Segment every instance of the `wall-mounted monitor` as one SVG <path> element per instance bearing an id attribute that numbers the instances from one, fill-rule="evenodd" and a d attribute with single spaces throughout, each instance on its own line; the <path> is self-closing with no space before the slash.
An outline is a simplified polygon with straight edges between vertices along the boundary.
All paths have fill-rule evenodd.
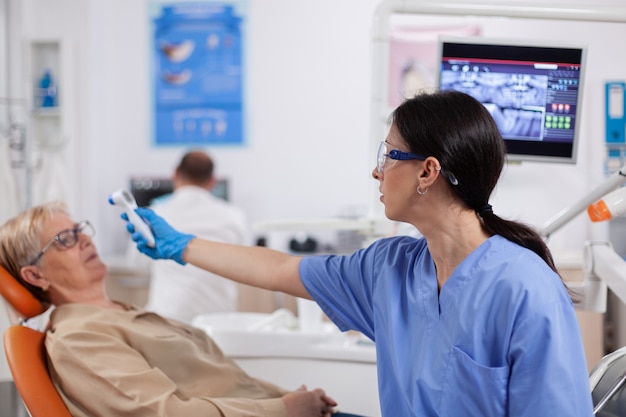
<path id="1" fill-rule="evenodd" d="M 470 94 L 484 104 L 494 118 L 505 141 L 509 161 L 537 161 L 571 163 L 576 162 L 579 139 L 579 126 L 582 98 L 586 48 L 582 45 L 567 45 L 545 41 L 517 41 L 476 37 L 440 37 L 439 42 L 439 57 L 440 61 L 439 86 L 440 90 L 458 90 Z"/>
<path id="2" fill-rule="evenodd" d="M 130 179 L 130 192 L 135 197 L 138 207 L 146 207 L 156 202 L 160 199 L 166 197 L 173 192 L 173 182 L 171 178 L 157 177 L 134 177 Z M 229 184 L 227 179 L 219 179 L 211 191 L 213 195 L 226 201 L 229 201 Z"/>

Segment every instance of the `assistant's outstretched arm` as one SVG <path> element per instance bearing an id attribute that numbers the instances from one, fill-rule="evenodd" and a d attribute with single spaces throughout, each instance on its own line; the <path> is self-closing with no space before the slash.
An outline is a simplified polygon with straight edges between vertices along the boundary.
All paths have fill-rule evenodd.
<path id="1" fill-rule="evenodd" d="M 140 233 L 136 232 L 134 226 L 125 215 L 121 216 L 127 221 L 127 228 L 137 245 L 138 250 L 154 259 L 170 259 L 182 264 L 188 263 L 216 274 L 241 283 L 270 290 L 284 292 L 298 297 L 311 298 L 301 282 L 299 271 L 300 257 L 263 247 L 235 245 L 205 240 L 189 234 L 180 233 L 169 225 L 165 220 L 147 208 L 139 208 L 135 210 L 150 226 L 155 238 L 155 247 L 150 247 Z"/>
<path id="2" fill-rule="evenodd" d="M 270 290 L 284 292 L 298 297 L 311 298 L 301 282 L 299 271 L 300 257 L 291 255 L 263 247 L 233 245 L 209 241 L 194 237 L 189 243 L 183 253 L 183 259 L 191 264 L 214 273 L 242 283 Z"/>

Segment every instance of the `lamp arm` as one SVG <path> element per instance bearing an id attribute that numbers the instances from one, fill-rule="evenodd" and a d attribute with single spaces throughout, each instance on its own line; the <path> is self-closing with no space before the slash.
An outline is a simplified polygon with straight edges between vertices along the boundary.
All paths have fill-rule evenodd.
<path id="1" fill-rule="evenodd" d="M 625 182 L 626 182 L 626 164 L 620 170 L 609 177 L 571 206 L 567 207 L 547 221 L 543 226 L 539 233 L 546 238 L 571 220 L 593 203 Z"/>

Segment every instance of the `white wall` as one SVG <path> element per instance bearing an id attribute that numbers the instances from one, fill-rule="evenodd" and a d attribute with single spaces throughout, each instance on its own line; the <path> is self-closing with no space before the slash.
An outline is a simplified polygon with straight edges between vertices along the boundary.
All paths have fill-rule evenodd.
<path id="1" fill-rule="evenodd" d="M 369 150 L 371 121 L 371 26 L 378 0 L 349 0 L 335 1 L 249 0 L 247 11 L 248 50 L 246 67 L 247 97 L 247 144 L 243 147 L 207 148 L 218 160 L 218 174 L 231 180 L 232 200 L 248 212 L 251 221 L 272 219 L 335 216 L 352 209 L 364 213 L 370 203 L 372 161 Z M 25 37 L 60 37 L 75 47 L 76 81 L 76 125 L 70 153 L 73 186 L 77 191 L 76 216 L 90 218 L 96 224 L 98 244 L 103 255 L 120 254 L 126 237 L 115 209 L 108 206 L 105 199 L 112 190 L 127 186 L 130 175 L 168 175 L 183 152 L 182 148 L 155 148 L 150 143 L 149 29 L 147 0 L 24 0 Z M 585 141 L 581 148 L 581 163 L 576 167 L 552 167 L 536 164 L 508 167 L 493 204 L 498 213 L 539 225 L 590 188 L 601 175 L 601 151 L 603 136 L 603 81 L 609 78 L 626 78 L 625 58 L 619 49 L 614 52 L 604 33 L 577 23 L 567 36 L 572 40 L 591 41 L 596 49 L 612 52 L 616 65 L 602 66 L 587 82 Z M 580 219 L 553 237 L 552 244 L 557 247 L 580 247 L 581 240 L 593 233 L 587 221 Z M 563 37 L 561 32 L 538 31 L 523 24 L 513 35 Z M 599 2 L 580 0 L 574 4 L 593 5 L 621 5 L 619 0 Z M 626 25 L 615 25 L 615 39 L 624 39 Z M 593 51 L 588 58 L 592 66 L 600 66 Z M 574 3 L 562 0 L 552 3 L 567 5 Z"/>

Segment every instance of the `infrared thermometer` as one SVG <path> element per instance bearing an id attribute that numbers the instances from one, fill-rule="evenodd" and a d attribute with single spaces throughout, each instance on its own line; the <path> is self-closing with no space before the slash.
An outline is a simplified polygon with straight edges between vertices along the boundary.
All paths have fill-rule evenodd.
<path id="1" fill-rule="evenodd" d="M 134 226 L 136 231 L 140 233 L 146 239 L 148 246 L 153 247 L 155 246 L 155 240 L 149 226 L 134 210 L 138 207 L 132 194 L 125 190 L 118 190 L 110 195 L 109 202 L 112 205 L 121 205 L 129 220 Z"/>

